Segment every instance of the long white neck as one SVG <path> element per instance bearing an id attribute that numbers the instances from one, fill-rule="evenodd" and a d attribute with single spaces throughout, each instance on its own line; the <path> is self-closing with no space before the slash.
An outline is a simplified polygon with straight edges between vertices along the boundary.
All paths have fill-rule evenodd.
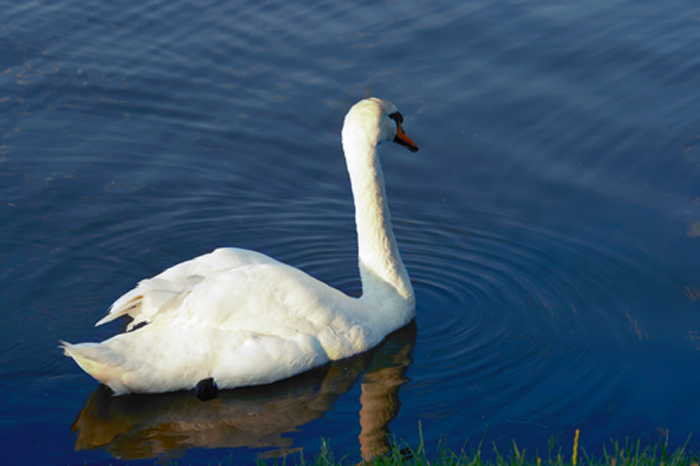
<path id="1" fill-rule="evenodd" d="M 343 133 L 343 145 L 352 187 L 356 212 L 356 223 L 358 239 L 359 266 L 363 290 L 362 300 L 372 307 L 392 309 L 398 307 L 412 310 L 415 304 L 414 293 L 408 274 L 401 259 L 393 231 L 386 195 L 383 174 L 376 152 L 376 141 L 369 140 L 356 132 L 349 134 Z"/>

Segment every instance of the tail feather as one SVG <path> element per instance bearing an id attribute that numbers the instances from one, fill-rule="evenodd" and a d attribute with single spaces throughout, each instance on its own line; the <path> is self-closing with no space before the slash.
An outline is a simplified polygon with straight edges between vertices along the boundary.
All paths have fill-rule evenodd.
<path id="1" fill-rule="evenodd" d="M 88 343 L 72 344 L 64 341 L 60 341 L 60 346 L 63 350 L 65 355 L 70 357 L 87 373 L 100 382 L 110 387 L 117 395 L 132 391 L 122 383 L 123 376 L 126 370 L 125 363 L 127 362 L 125 357 L 119 353 L 103 345 L 96 343 Z"/>

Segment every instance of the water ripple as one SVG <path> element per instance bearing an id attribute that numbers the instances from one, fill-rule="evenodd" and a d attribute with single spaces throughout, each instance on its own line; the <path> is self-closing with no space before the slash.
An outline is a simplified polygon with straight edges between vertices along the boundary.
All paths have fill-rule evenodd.
<path id="1" fill-rule="evenodd" d="M 653 276 L 654 267 L 641 251 L 630 245 L 612 249 L 609 240 L 579 230 L 573 236 L 562 226 L 543 227 L 511 213 L 447 205 L 438 209 L 398 203 L 396 212 L 419 220 L 396 222 L 402 251 L 417 291 L 419 338 L 411 374 L 415 382 L 408 388 L 417 399 L 427 401 L 419 403 L 423 416 L 440 418 L 457 412 L 481 417 L 490 412 L 502 421 L 508 416 L 510 420 L 522 419 L 542 424 L 560 408 L 578 414 L 585 398 L 589 403 L 615 391 L 619 383 L 620 359 L 606 357 L 641 336 L 629 308 L 634 302 L 636 281 Z M 440 404 L 439 399 L 450 399 L 453 406 L 448 409 Z M 468 399 L 480 399 L 478 406 L 469 405 Z"/>

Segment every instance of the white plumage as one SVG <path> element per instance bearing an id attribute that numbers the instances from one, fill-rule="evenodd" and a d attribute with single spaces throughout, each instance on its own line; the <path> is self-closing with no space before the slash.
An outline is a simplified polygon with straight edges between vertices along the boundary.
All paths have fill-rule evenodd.
<path id="1" fill-rule="evenodd" d="M 98 326 L 126 314 L 133 318 L 126 332 L 99 343 L 62 344 L 65 354 L 73 358 L 81 368 L 118 394 L 133 392 L 162 392 L 193 388 L 203 379 L 213 378 L 220 389 L 268 383 L 286 378 L 333 360 L 342 359 L 372 348 L 391 332 L 407 324 L 415 314 L 414 294 L 393 234 L 376 146 L 386 140 L 398 142 L 413 151 L 419 149 L 401 130 L 402 117 L 389 101 L 372 98 L 361 101 L 351 108 L 345 120 L 342 137 L 356 208 L 359 260 L 363 291 L 361 298 L 352 298 L 299 270 L 257 252 L 233 248 L 223 248 L 171 267 L 155 277 L 144 280 L 114 303 Z M 133 330 L 140 323 L 148 324 Z"/>

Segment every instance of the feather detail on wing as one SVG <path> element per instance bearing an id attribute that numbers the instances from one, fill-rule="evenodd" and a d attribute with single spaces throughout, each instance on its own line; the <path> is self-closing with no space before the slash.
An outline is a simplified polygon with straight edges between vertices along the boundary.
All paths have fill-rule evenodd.
<path id="1" fill-rule="evenodd" d="M 122 296 L 113 303 L 107 315 L 96 323 L 96 327 L 109 322 L 127 314 L 134 319 L 127 327 L 127 332 L 139 324 L 152 322 L 156 314 L 170 310 L 180 305 L 182 301 L 197 284 L 218 273 L 251 264 L 277 263 L 276 261 L 262 254 L 252 251 L 234 248 L 221 248 L 209 253 L 179 264 L 166 270 L 153 278 L 143 280 L 132 290 Z"/>

